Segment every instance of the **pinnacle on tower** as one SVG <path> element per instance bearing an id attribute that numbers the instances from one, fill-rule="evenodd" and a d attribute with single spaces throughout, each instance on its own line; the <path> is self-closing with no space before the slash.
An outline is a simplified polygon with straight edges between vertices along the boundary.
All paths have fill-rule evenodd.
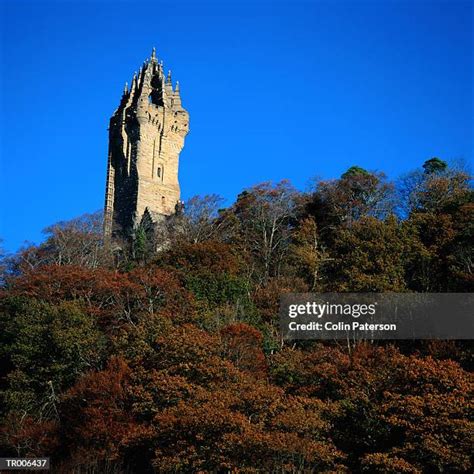
<path id="1" fill-rule="evenodd" d="M 152 51 L 151 58 L 152 60 L 156 60 L 156 48 L 154 47 L 153 46 Z"/>
<path id="2" fill-rule="evenodd" d="M 128 82 L 125 82 L 124 90 L 123 93 L 124 95 L 128 94 Z"/>
<path id="3" fill-rule="evenodd" d="M 137 73 L 135 72 L 132 79 L 130 91 L 132 94 L 136 91 L 137 87 Z"/>
<path id="4" fill-rule="evenodd" d="M 171 70 L 169 70 L 168 73 L 166 80 L 165 87 L 168 99 L 171 105 L 171 101 L 173 97 L 173 90 L 172 83 Z"/>
<path id="5" fill-rule="evenodd" d="M 181 108 L 182 106 L 180 94 L 179 82 L 177 80 L 175 90 L 173 96 L 173 107 L 176 108 Z"/>

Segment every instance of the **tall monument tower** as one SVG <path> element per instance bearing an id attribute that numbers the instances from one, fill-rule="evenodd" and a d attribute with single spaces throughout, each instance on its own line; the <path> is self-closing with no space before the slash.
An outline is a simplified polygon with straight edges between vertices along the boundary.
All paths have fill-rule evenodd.
<path id="1" fill-rule="evenodd" d="M 189 113 L 182 107 L 178 81 L 173 91 L 171 72 L 165 77 L 162 61 L 158 62 L 154 47 L 151 57 L 145 61 L 138 74 L 134 75 L 130 89 L 126 83 L 120 104 L 110 120 L 109 133 L 109 147 L 104 220 L 104 233 L 106 238 L 117 236 L 128 237 L 144 219 L 156 222 L 174 213 L 180 203 L 180 189 L 178 179 L 179 155 L 184 145 L 184 139 L 189 130 Z"/>

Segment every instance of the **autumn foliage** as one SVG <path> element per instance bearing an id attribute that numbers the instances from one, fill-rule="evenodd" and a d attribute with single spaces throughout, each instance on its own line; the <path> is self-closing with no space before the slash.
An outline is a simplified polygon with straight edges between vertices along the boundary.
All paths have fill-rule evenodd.
<path id="1" fill-rule="evenodd" d="M 319 182 L 310 193 L 300 193 L 287 182 L 264 183 L 244 191 L 232 206 L 218 210 L 218 197 L 193 198 L 188 211 L 166 222 L 167 242 L 151 253 L 152 244 L 133 249 L 134 241 L 115 252 L 103 245 L 95 216 L 47 228 L 45 244 L 28 247 L 3 262 L 0 295 L 0 452 L 7 456 L 51 456 L 54 472 L 122 473 L 187 472 L 313 472 L 413 473 L 472 472 L 472 344 L 455 341 L 304 342 L 286 344 L 278 331 L 278 306 L 281 293 L 318 291 L 405 292 L 472 291 L 473 196 L 465 172 L 452 170 L 435 158 L 399 183 L 390 183 L 383 174 L 352 167 L 337 180 Z"/>

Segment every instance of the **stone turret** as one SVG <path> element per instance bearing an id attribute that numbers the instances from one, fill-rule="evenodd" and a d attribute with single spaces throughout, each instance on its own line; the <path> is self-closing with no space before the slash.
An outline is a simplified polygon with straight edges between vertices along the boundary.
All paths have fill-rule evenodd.
<path id="1" fill-rule="evenodd" d="M 129 237 L 145 217 L 155 222 L 174 213 L 177 205 L 180 201 L 180 190 L 178 178 L 179 155 L 184 145 L 184 140 L 189 130 L 189 114 L 182 106 L 178 83 L 173 91 L 171 71 L 165 77 L 163 71 L 163 63 L 158 61 L 154 47 L 151 56 L 133 77 L 130 88 L 125 85 L 120 103 L 110 120 L 109 133 L 109 150 L 104 222 L 104 233 L 106 238 L 115 236 Z"/>

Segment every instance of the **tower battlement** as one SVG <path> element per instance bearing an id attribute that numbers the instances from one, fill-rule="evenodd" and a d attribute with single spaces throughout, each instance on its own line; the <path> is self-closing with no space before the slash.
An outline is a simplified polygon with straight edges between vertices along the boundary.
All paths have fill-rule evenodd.
<path id="1" fill-rule="evenodd" d="M 110 119 L 109 132 L 109 149 L 104 219 L 104 233 L 106 238 L 116 235 L 129 236 L 145 216 L 155 222 L 174 213 L 180 201 L 180 190 L 178 178 L 179 155 L 184 145 L 184 140 L 189 130 L 189 114 L 182 106 L 179 83 L 173 87 L 171 71 L 164 75 L 163 62 L 158 62 L 154 48 L 151 57 L 145 61 L 139 72 L 134 74 L 130 87 L 126 82 L 119 106 Z"/>

